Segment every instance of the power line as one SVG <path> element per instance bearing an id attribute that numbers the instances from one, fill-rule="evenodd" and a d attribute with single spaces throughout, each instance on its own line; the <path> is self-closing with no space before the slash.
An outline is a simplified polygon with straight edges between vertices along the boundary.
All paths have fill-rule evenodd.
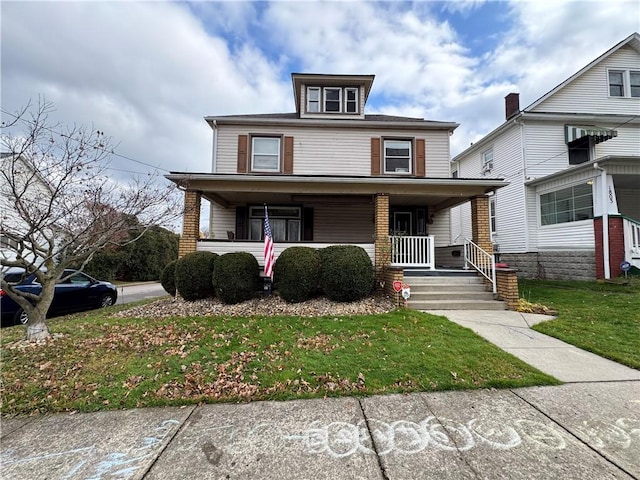
<path id="1" fill-rule="evenodd" d="M 157 170 L 161 170 L 165 172 L 169 172 L 171 171 L 162 167 L 153 165 L 116 152 L 113 149 L 109 151 L 100 144 L 93 144 L 91 147 L 102 151 L 111 155 L 143 165 Z M 32 125 L 37 125 L 36 121 L 29 120 L 0 108 L 0 111 L 5 114 L 11 116 L 16 119 Z M 53 129 L 53 128 L 42 125 L 42 128 L 52 133 L 71 140 L 76 140 L 71 136 Z"/>

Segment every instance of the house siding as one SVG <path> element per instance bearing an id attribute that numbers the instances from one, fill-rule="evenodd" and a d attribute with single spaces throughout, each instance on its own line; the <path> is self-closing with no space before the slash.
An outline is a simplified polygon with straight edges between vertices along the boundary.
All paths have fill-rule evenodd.
<path id="1" fill-rule="evenodd" d="M 426 177 L 449 177 L 449 135 L 447 131 L 399 131 L 379 129 L 372 130 L 351 128 L 347 129 L 342 128 L 268 127 L 224 126 L 218 132 L 217 171 L 213 173 L 237 174 L 238 136 L 254 133 L 293 136 L 294 142 L 293 175 L 330 175 L 369 176 L 371 172 L 371 137 L 398 138 L 424 138 L 426 146 Z"/>
<path id="2" fill-rule="evenodd" d="M 602 114 L 618 114 L 637 115 L 640 110 L 640 98 L 629 98 L 609 97 L 608 82 L 608 69 L 640 69 L 640 54 L 629 46 L 624 46 L 587 71 L 531 110 L 533 112 L 570 112 L 574 113 L 595 112 Z"/>

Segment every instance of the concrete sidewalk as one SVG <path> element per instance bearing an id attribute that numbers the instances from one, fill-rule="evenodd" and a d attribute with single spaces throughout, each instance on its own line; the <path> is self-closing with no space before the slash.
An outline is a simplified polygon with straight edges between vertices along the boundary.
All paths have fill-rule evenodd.
<path id="1" fill-rule="evenodd" d="M 427 313 L 444 316 L 454 322 L 471 329 L 476 333 L 499 347 L 538 369 L 564 382 L 592 382 L 634 380 L 640 380 L 640 371 L 625 366 L 583 350 L 554 338 L 530 329 L 534 324 L 552 319 L 553 317 L 542 315 L 521 313 L 512 311 L 446 311 L 428 311 Z"/>
<path id="2" fill-rule="evenodd" d="M 430 478 L 511 479 L 619 479 L 640 478 L 640 382 L 609 382 L 504 390 L 490 390 L 378 396 L 361 399 L 345 398 L 239 404 L 225 404 L 58 415 L 2 420 L 0 475 L 2 479 L 279 479 L 373 479 L 390 480 Z"/>

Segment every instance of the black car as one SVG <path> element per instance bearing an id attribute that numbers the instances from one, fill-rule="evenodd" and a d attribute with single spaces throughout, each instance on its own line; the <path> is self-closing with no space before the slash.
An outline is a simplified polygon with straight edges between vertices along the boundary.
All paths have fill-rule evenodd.
<path id="1" fill-rule="evenodd" d="M 74 312 L 110 306 L 116 303 L 117 297 L 117 288 L 111 283 L 97 280 L 84 273 L 73 270 L 65 270 L 59 282 L 55 286 L 54 298 L 46 316 L 52 316 Z M 1 323 L 3 327 L 18 324 L 25 324 L 29 321 L 26 313 L 5 291 L 0 289 L 0 301 Z M 33 293 L 39 294 L 42 287 L 33 274 L 23 278 L 24 270 L 14 268 L 2 273 L 3 279 L 8 283 L 13 284 L 16 289 Z"/>

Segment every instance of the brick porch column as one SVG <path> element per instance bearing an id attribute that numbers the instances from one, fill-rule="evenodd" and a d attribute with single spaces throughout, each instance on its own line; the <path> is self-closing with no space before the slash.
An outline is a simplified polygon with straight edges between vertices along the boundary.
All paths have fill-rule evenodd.
<path id="1" fill-rule="evenodd" d="M 182 235 L 179 242 L 179 258 L 180 258 L 191 252 L 195 252 L 197 248 L 197 243 L 199 235 L 201 195 L 198 191 L 186 190 L 184 200 L 183 225 Z"/>
<path id="2" fill-rule="evenodd" d="M 472 229 L 472 240 L 475 243 L 489 254 L 493 254 L 493 245 L 491 240 L 489 210 L 489 198 L 486 196 L 478 196 L 471 199 Z"/>
<path id="3" fill-rule="evenodd" d="M 389 239 L 389 198 L 388 194 L 378 193 L 375 197 L 375 268 L 377 281 L 383 280 L 384 271 L 385 267 L 389 266 L 391 262 L 391 247 Z"/>

